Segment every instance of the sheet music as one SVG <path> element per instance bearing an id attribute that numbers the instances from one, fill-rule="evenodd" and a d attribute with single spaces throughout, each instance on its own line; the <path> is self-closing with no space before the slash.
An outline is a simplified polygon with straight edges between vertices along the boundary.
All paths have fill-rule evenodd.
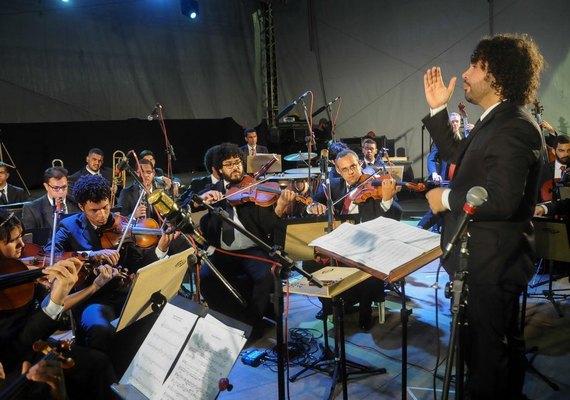
<path id="1" fill-rule="evenodd" d="M 121 384 L 131 384 L 147 397 L 152 398 L 160 391 L 165 378 L 187 337 L 199 316 L 167 303 L 120 381 Z"/>
<path id="2" fill-rule="evenodd" d="M 246 341 L 242 331 L 230 328 L 213 318 L 199 320 L 175 367 L 163 386 L 161 392 L 157 394 L 156 399 L 167 400 L 214 399 L 218 393 L 218 382 L 220 378 L 224 378 L 228 376 L 233 365 Z"/>
<path id="3" fill-rule="evenodd" d="M 309 246 L 317 246 L 377 270 L 388 275 L 392 270 L 439 246 L 440 236 L 436 234 L 383 217 L 379 217 L 371 221 L 357 225 L 344 223 L 330 233 L 311 242 Z"/>

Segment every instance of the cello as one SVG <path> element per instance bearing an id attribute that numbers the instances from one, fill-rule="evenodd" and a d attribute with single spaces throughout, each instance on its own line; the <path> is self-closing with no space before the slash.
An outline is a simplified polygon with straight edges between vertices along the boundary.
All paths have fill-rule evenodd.
<path id="1" fill-rule="evenodd" d="M 540 197 L 543 202 L 552 201 L 554 196 L 553 195 L 555 184 L 554 174 L 552 178 L 547 180 L 541 184 L 540 191 Z M 540 102 L 537 98 L 533 103 L 533 107 L 532 112 L 535 118 L 540 127 L 542 120 L 542 112 L 544 111 L 544 107 L 540 103 Z M 545 164 L 554 163 L 556 159 L 555 150 L 550 146 L 545 143 Z M 554 132 L 554 136 L 558 136 L 556 132 Z"/>

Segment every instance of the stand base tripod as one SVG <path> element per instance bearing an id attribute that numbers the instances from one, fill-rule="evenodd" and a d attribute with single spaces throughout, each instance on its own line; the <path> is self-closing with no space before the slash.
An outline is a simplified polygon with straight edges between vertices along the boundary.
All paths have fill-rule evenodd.
<path id="1" fill-rule="evenodd" d="M 334 329 L 335 338 L 334 351 L 330 349 L 328 341 L 327 326 L 327 318 L 323 318 L 323 325 L 324 345 L 322 348 L 323 353 L 319 359 L 312 363 L 304 365 L 302 370 L 290 377 L 290 382 L 294 382 L 304 373 L 309 370 L 326 373 L 331 377 L 331 385 L 325 399 L 333 399 L 337 383 L 342 383 L 343 389 L 343 399 L 348 399 L 347 384 L 347 380 L 356 375 L 360 376 L 386 373 L 386 368 L 375 368 L 354 362 L 346 359 L 344 328 L 344 305 L 342 299 L 338 298 L 333 298 L 333 314 L 335 322 Z M 347 372 L 347 367 L 352 369 Z"/>

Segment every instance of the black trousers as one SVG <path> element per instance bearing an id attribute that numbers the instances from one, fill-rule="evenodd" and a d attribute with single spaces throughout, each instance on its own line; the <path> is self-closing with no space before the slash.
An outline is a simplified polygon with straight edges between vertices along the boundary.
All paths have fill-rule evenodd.
<path id="1" fill-rule="evenodd" d="M 243 308 L 235 298 L 215 275 L 207 264 L 203 264 L 200 273 L 200 285 L 201 291 L 210 308 L 229 316 L 245 322 L 254 327 L 261 323 L 264 313 L 268 309 L 270 302 L 270 294 L 273 289 L 274 282 L 271 270 L 271 264 L 263 261 L 227 255 L 217 251 L 209 258 L 220 272 L 244 298 L 247 302 L 247 307 Z M 268 258 L 265 252 L 257 248 L 251 248 L 234 252 L 238 254 Z"/>
<path id="2" fill-rule="evenodd" d="M 467 389 L 472 399 L 520 399 L 524 382 L 525 364 L 525 347 L 523 333 L 520 328 L 519 319 L 519 298 L 524 288 L 511 285 L 472 285 L 469 288 L 467 311 L 467 321 L 468 325 L 465 330 L 464 351 L 467 368 Z"/>

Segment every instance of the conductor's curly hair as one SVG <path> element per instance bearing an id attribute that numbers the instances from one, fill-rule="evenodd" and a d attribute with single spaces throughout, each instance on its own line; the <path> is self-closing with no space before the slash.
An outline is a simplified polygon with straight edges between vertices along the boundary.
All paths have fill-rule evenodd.
<path id="1" fill-rule="evenodd" d="M 110 185 L 109 181 L 100 175 L 86 175 L 80 177 L 73 187 L 73 196 L 77 203 L 83 205 L 90 201 L 96 203 L 98 203 L 111 197 Z"/>
<path id="2" fill-rule="evenodd" d="M 544 59 L 538 47 L 532 38 L 526 34 L 500 34 L 492 37 L 486 37 L 480 41 L 471 56 L 471 64 L 476 64 L 481 61 L 487 72 L 493 75 L 495 79 L 492 86 L 501 98 L 518 105 L 526 105 L 535 100 L 540 81 L 540 75 L 544 67 Z"/>

